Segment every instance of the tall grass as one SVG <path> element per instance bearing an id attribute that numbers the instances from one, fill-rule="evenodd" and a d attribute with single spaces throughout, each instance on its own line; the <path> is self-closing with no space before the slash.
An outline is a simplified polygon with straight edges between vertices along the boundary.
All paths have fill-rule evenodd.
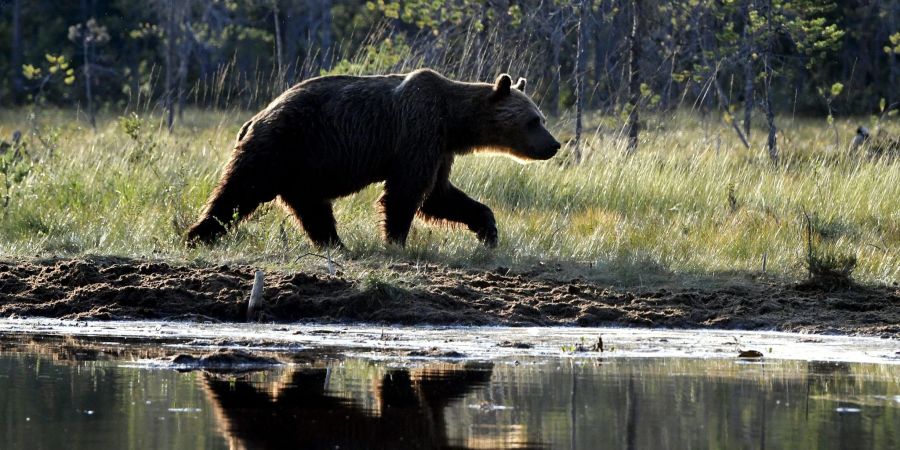
<path id="1" fill-rule="evenodd" d="M 591 275 L 613 274 L 615 279 L 640 279 L 645 275 L 756 273 L 762 271 L 791 278 L 805 273 L 805 213 L 815 218 L 815 245 L 825 253 L 856 257 L 855 277 L 866 282 L 893 283 L 900 280 L 900 161 L 871 160 L 846 148 L 858 122 L 846 119 L 835 122 L 840 140 L 824 120 L 779 118 L 782 163 L 773 167 L 764 151 L 764 129 L 753 130 L 752 149 L 747 151 L 721 120 L 685 111 L 648 116 L 637 153 L 627 154 L 620 118 L 595 114 L 586 118 L 583 163 L 571 165 L 567 147 L 553 161 L 523 165 L 501 156 L 476 155 L 457 159 L 451 181 L 495 210 L 500 230 L 500 248 L 487 251 L 467 230 L 432 227 L 417 220 L 406 249 L 386 248 L 380 237 L 380 219 L 374 205 L 382 187 L 375 185 L 335 203 L 339 231 L 350 253 L 338 256 L 346 271 L 367 270 L 399 260 L 474 266 L 525 266 L 548 261 Z M 169 133 L 159 99 L 150 94 L 133 100 L 127 112 L 103 112 L 94 131 L 77 110 L 25 109 L 0 111 L 0 140 L 22 130 L 33 170 L 11 188 L 9 206 L 0 211 L 0 256 L 17 257 L 94 254 L 193 260 L 214 263 L 237 261 L 287 268 L 322 270 L 322 259 L 302 256 L 315 251 L 291 218 L 276 205 L 265 205 L 215 247 L 187 248 L 183 243 L 183 233 L 196 217 L 219 176 L 240 125 L 288 84 L 283 70 L 240 73 L 229 63 L 188 89 L 187 101 L 203 107 L 186 110 Z M 330 70 L 323 72 L 315 57 L 294 63 L 294 75 L 303 77 L 327 73 L 363 74 L 401 72 L 425 66 L 434 67 L 452 78 L 487 81 L 503 70 L 517 76 L 536 72 L 536 49 L 525 36 L 505 42 L 497 32 L 464 29 L 440 40 L 426 33 L 405 40 L 395 37 L 387 23 L 369 30 L 358 49 L 328 53 Z M 570 116 L 552 119 L 551 130 L 564 142 L 574 128 Z M 890 118 L 880 126 L 889 133 L 900 134 L 900 122 Z M 547 87 L 540 77 L 529 89 Z"/>
<path id="2" fill-rule="evenodd" d="M 704 274 L 726 272 L 760 272 L 765 258 L 768 273 L 790 278 L 802 275 L 806 248 L 804 211 L 816 217 L 816 244 L 857 258 L 856 278 L 865 282 L 888 283 L 900 282 L 900 161 L 873 160 L 844 148 L 835 149 L 833 132 L 820 120 L 782 118 L 783 163 L 774 167 L 765 155 L 762 130 L 753 130 L 753 150 L 745 149 L 725 124 L 687 112 L 650 117 L 636 154 L 627 154 L 614 117 L 591 116 L 584 162 L 574 167 L 565 152 L 549 162 L 521 164 L 501 156 L 475 155 L 456 159 L 452 182 L 496 211 L 501 243 L 495 251 L 482 248 L 470 231 L 429 226 L 417 220 L 406 249 L 385 248 L 379 232 L 380 219 L 373 204 L 381 191 L 378 184 L 336 202 L 337 229 L 351 251 L 341 257 L 375 265 L 397 259 L 472 266 L 523 266 L 543 262 L 561 262 L 598 273 Z M 12 188 L 10 205 L 0 214 L 0 255 L 11 257 L 94 254 L 197 260 L 209 262 L 250 261 L 272 266 L 319 270 L 318 258 L 295 259 L 314 250 L 286 213 L 274 204 L 264 206 L 215 247 L 191 249 L 182 244 L 182 234 L 200 210 L 226 162 L 240 124 L 253 113 L 246 111 L 217 112 L 190 110 L 173 133 L 166 133 L 161 115 L 148 114 L 129 119 L 101 117 L 94 132 L 71 111 L 43 111 L 32 120 L 23 110 L 0 112 L 0 138 L 23 129 L 35 167 L 28 176 Z M 565 116 L 551 123 L 551 130 L 564 140 L 572 126 Z M 838 119 L 836 124 L 848 142 L 857 122 Z M 889 132 L 900 133 L 900 122 L 882 123 Z"/>

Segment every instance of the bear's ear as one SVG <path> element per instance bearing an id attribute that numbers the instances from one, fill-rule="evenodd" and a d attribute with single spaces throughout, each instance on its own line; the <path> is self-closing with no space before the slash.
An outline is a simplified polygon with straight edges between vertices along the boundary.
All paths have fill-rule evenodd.
<path id="1" fill-rule="evenodd" d="M 524 92 L 525 90 L 526 85 L 527 81 L 525 78 L 520 77 L 517 82 L 514 88 L 520 91 Z"/>
<path id="2" fill-rule="evenodd" d="M 508 74 L 501 74 L 496 80 L 493 89 L 493 98 L 500 98 L 504 96 L 509 95 L 512 83 L 511 78 Z"/>

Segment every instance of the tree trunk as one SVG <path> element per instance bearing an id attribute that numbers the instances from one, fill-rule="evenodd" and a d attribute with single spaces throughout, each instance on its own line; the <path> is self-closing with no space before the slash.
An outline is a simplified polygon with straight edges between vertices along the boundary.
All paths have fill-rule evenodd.
<path id="1" fill-rule="evenodd" d="M 282 87 L 284 84 L 284 63 L 282 47 L 281 23 L 278 6 L 278 0 L 273 0 L 272 4 L 274 20 L 275 38 L 275 48 L 277 81 Z"/>
<path id="2" fill-rule="evenodd" d="M 299 59 L 301 45 L 305 42 L 303 29 L 304 19 L 303 15 L 298 14 L 298 7 L 293 1 L 289 1 L 285 10 L 282 15 L 284 22 L 283 56 L 286 62 L 285 73 L 285 80 L 288 85 L 293 84 L 298 78 L 302 76 L 301 69 L 302 64 Z"/>
<path id="3" fill-rule="evenodd" d="M 319 4 L 320 12 L 320 38 L 319 42 L 320 46 L 321 64 L 321 68 L 327 70 L 331 68 L 333 59 L 332 50 L 332 4 L 331 0 L 320 0 Z"/>
<path id="4" fill-rule="evenodd" d="M 752 60 L 749 56 L 745 62 L 744 67 L 745 84 L 744 87 L 744 112 L 743 123 L 744 133 L 749 140 L 751 135 L 752 115 L 754 104 L 753 98 L 754 96 L 754 73 L 752 65 Z"/>
<path id="5" fill-rule="evenodd" d="M 776 127 L 771 95 L 771 84 L 773 76 L 773 72 L 769 64 L 768 55 L 764 60 L 766 76 L 765 89 L 765 101 L 766 117 L 768 125 L 768 134 L 767 147 L 769 156 L 774 165 L 778 163 L 778 153 L 776 137 L 777 128 Z"/>
<path id="6" fill-rule="evenodd" d="M 11 67 L 10 75 L 11 77 L 12 97 L 13 103 L 17 103 L 21 102 L 24 85 L 22 78 L 22 42 L 21 19 L 21 12 L 22 0 L 14 0 L 12 7 L 12 28 L 11 51 L 10 59 Z"/>
<path id="7" fill-rule="evenodd" d="M 178 59 L 176 95 L 178 119 L 182 120 L 187 97 L 187 84 L 188 68 L 191 56 L 194 50 L 194 39 L 193 28 L 191 27 L 192 11 L 191 0 L 180 0 L 176 17 L 176 28 L 178 32 L 180 43 L 176 46 Z"/>
<path id="8" fill-rule="evenodd" d="M 593 65 L 594 67 L 592 79 L 592 83 L 594 87 L 594 93 L 592 96 L 592 101 L 591 106 L 595 108 L 599 107 L 602 102 L 600 90 L 598 88 L 602 83 L 606 65 L 604 63 L 604 52 L 599 31 L 598 32 L 593 33 Z"/>
<path id="9" fill-rule="evenodd" d="M 562 36 L 554 30 L 551 34 L 550 45 L 550 62 L 549 66 L 551 79 L 551 82 L 547 100 L 548 106 L 548 111 L 551 116 L 558 116 L 559 110 L 559 99 L 561 79 L 560 57 L 562 42 Z"/>
<path id="10" fill-rule="evenodd" d="M 676 64 L 676 58 L 680 48 L 672 40 L 661 42 L 663 49 L 663 58 L 668 61 L 668 66 L 665 71 L 666 80 L 661 99 L 660 110 L 664 111 L 668 111 L 670 107 L 671 93 L 674 83 L 674 75 Z M 671 13 L 666 27 L 666 31 L 669 36 L 676 36 L 675 23 L 676 23 L 675 8 L 671 8 Z"/>
<path id="11" fill-rule="evenodd" d="M 703 65 L 709 72 L 709 76 L 715 90 L 717 100 L 719 107 L 730 114 L 730 100 L 721 85 L 718 79 L 718 68 L 713 66 L 707 57 L 705 42 L 712 39 L 700 32 L 701 28 L 705 33 L 710 29 L 707 27 L 699 27 L 698 25 L 696 34 Z M 736 121 L 732 118 L 730 124 L 746 148 L 751 147 L 741 130 Z M 714 54 L 715 60 L 719 61 L 719 53 L 717 45 Z"/>
<path id="12" fill-rule="evenodd" d="M 140 106 L 140 50 L 139 52 L 140 46 L 137 40 L 131 39 L 129 42 L 129 50 L 128 61 L 130 74 L 129 79 L 130 90 L 129 107 L 131 110 L 136 111 Z"/>
<path id="13" fill-rule="evenodd" d="M 90 58 L 89 54 L 90 50 L 90 45 L 89 40 L 90 32 L 85 24 L 84 35 L 82 36 L 83 52 L 83 57 L 85 84 L 85 92 L 87 104 L 87 112 L 90 124 L 93 129 L 96 129 L 95 115 L 94 113 L 92 93 L 92 83 L 90 62 Z"/>
<path id="14" fill-rule="evenodd" d="M 897 54 L 892 51 L 887 54 L 889 69 L 889 86 L 895 87 L 887 89 L 887 104 L 890 105 L 897 101 L 896 87 L 898 84 Z M 891 7 L 889 14 L 889 30 L 897 30 L 896 19 L 896 15 L 897 7 Z"/>
<path id="15" fill-rule="evenodd" d="M 178 109 L 178 117 L 180 121 L 183 120 L 183 113 L 186 101 L 187 68 L 192 49 L 192 45 L 187 43 L 183 43 L 179 53 L 179 66 L 177 76 L 177 89 L 176 94 Z"/>
<path id="16" fill-rule="evenodd" d="M 576 88 L 576 115 L 575 134 L 574 151 L 575 163 L 581 162 L 582 152 L 581 140 L 582 128 L 582 115 L 584 99 L 584 92 L 585 64 L 585 47 L 588 34 L 589 36 L 588 28 L 587 17 L 590 6 L 589 0 L 580 0 L 577 33 L 577 45 L 574 76 Z"/>
<path id="17" fill-rule="evenodd" d="M 765 99 L 766 117 L 769 131 L 767 143 L 768 152 L 773 164 L 778 164 L 778 153 L 776 135 L 777 130 L 775 120 L 771 94 L 774 71 L 772 70 L 770 58 L 773 54 L 774 40 L 773 13 L 773 5 L 771 0 L 767 4 L 766 12 L 768 32 L 768 36 L 766 46 L 763 62 L 765 70 Z"/>
<path id="18" fill-rule="evenodd" d="M 628 106 L 629 112 L 627 124 L 628 144 L 628 150 L 631 152 L 637 151 L 639 131 L 639 118 L 640 86 L 641 83 L 639 70 L 641 53 L 639 38 L 643 31 L 642 20 L 643 8 L 643 0 L 632 0 L 632 27 L 629 42 L 630 47 L 629 68 L 629 95 Z"/>
<path id="19" fill-rule="evenodd" d="M 180 33 L 181 43 L 177 46 L 178 52 L 178 59 L 176 99 L 177 100 L 178 116 L 179 121 L 183 120 L 183 115 L 186 99 L 188 67 L 193 49 L 193 37 L 187 34 L 193 32 L 189 29 L 185 29 L 185 32 Z M 187 21 L 189 20 L 187 8 L 179 14 L 178 26 L 179 30 L 183 27 L 188 26 Z"/>
<path id="20" fill-rule="evenodd" d="M 176 0 L 170 0 L 167 5 L 166 20 L 166 42 L 164 54 L 165 76 L 164 81 L 165 87 L 164 91 L 165 99 L 164 101 L 167 115 L 167 127 L 169 131 L 173 130 L 175 113 L 175 103 L 173 97 L 174 91 L 173 87 L 175 75 L 174 70 L 175 47 L 176 43 L 175 8 Z"/>
<path id="21" fill-rule="evenodd" d="M 626 411 L 625 424 L 625 448 L 630 450 L 637 448 L 636 444 L 637 440 L 637 429 L 638 413 L 637 409 L 639 400 L 635 392 L 634 375 L 629 375 L 628 384 L 625 393 L 625 407 Z"/>
<path id="22" fill-rule="evenodd" d="M 744 113 L 743 124 L 745 137 L 749 140 L 751 136 L 751 129 L 752 113 L 754 104 L 753 100 L 754 92 L 754 81 L 752 36 L 750 32 L 750 12 L 753 7 L 753 3 L 749 1 L 745 7 L 745 20 L 743 36 L 743 58 L 744 62 L 743 66 L 744 72 Z"/>
<path id="23" fill-rule="evenodd" d="M 725 111 L 730 111 L 730 103 L 718 79 L 716 74 L 713 74 L 714 80 L 713 79 L 714 84 L 720 104 Z M 730 124 L 745 147 L 749 150 L 750 144 L 738 125 L 736 120 L 732 117 Z"/>

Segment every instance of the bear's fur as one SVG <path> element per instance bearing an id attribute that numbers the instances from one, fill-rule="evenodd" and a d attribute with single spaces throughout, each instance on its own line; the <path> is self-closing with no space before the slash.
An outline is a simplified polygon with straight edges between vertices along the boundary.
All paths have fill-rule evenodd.
<path id="1" fill-rule="evenodd" d="M 508 74 L 499 75 L 494 84 L 455 82 L 432 70 L 422 69 L 403 75 L 369 76 L 328 76 L 307 80 L 287 90 L 241 127 L 233 153 L 198 222 L 191 227 L 187 236 L 189 242 L 212 242 L 226 232 L 231 222 L 248 216 L 259 204 L 278 198 L 294 214 L 311 239 L 319 247 L 341 246 L 332 211 L 332 201 L 384 180 L 384 192 L 379 201 L 385 216 L 383 228 L 387 241 L 404 245 L 414 216 L 418 213 L 425 218 L 465 224 L 489 247 L 497 244 L 497 231 L 493 213 L 487 206 L 473 200 L 449 182 L 453 157 L 479 150 L 503 151 L 523 159 L 550 159 L 561 146 L 544 127 L 545 118 L 524 91 L 524 78 L 514 86 Z"/>

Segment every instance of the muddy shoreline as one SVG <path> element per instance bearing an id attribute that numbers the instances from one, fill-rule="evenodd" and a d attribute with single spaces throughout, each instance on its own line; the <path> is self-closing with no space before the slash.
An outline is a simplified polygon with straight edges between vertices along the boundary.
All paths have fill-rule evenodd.
<path id="1" fill-rule="evenodd" d="M 669 328 L 765 330 L 900 338 L 900 291 L 897 287 L 861 286 L 829 292 L 794 284 L 760 281 L 721 283 L 707 287 L 660 287 L 616 288 L 583 279 L 564 279 L 561 274 L 511 271 L 502 267 L 494 270 L 455 269 L 437 266 L 415 267 L 398 264 L 391 269 L 404 274 L 399 282 L 357 281 L 345 277 L 304 273 L 267 273 L 259 319 L 264 322 L 365 323 L 415 325 L 609 326 Z M 76 320 L 161 320 L 215 322 L 245 322 L 246 305 L 255 270 L 252 266 L 195 266 L 106 257 L 0 261 L 0 317 L 43 317 Z"/>
<path id="2" fill-rule="evenodd" d="M 25 347 L 35 352 L 63 353 L 57 360 L 116 360 L 148 368 L 191 369 L 173 358 L 201 358 L 232 351 L 250 357 L 274 358 L 285 364 L 306 363 L 311 361 L 356 358 L 398 362 L 404 365 L 430 361 L 489 361 L 500 363 L 570 359 L 610 360 L 623 358 L 728 359 L 746 363 L 776 360 L 849 362 L 887 364 L 900 367 L 900 345 L 896 339 L 816 335 L 760 331 L 623 328 L 464 326 L 402 326 L 323 324 L 200 323 L 149 321 L 78 321 L 36 318 L 0 319 L 0 350 Z M 763 356 L 746 357 L 746 352 L 757 352 Z"/>

